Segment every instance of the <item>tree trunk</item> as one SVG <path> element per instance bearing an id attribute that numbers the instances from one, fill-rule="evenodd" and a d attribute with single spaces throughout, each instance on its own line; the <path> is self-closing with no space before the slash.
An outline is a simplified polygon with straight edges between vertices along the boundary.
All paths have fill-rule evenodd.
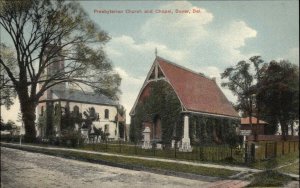
<path id="1" fill-rule="evenodd" d="M 250 96 L 250 101 L 249 116 L 249 121 L 251 129 L 252 134 L 251 132 L 251 134 L 255 136 L 255 133 L 252 132 L 254 132 L 252 118 L 252 100 Z"/>
<path id="2" fill-rule="evenodd" d="M 286 140 L 288 134 L 287 130 L 288 132 L 287 125 L 286 121 L 282 120 L 280 120 L 281 129 L 282 133 L 283 139 Z"/>
<path id="3" fill-rule="evenodd" d="M 256 116 L 257 120 L 255 130 L 255 140 L 257 141 L 258 136 L 257 132 L 257 128 L 258 128 L 260 121 L 259 123 L 260 115 L 260 107 L 258 103 L 257 104 L 257 111 Z M 265 125 L 263 128 L 263 134 L 266 134 L 264 133 L 265 131 Z"/>
<path id="4" fill-rule="evenodd" d="M 25 127 L 25 137 L 24 137 L 26 142 L 34 142 L 36 138 L 36 134 L 35 121 L 36 117 L 35 113 L 36 105 L 33 101 L 29 100 L 21 99 L 20 97 L 20 106 Z"/>

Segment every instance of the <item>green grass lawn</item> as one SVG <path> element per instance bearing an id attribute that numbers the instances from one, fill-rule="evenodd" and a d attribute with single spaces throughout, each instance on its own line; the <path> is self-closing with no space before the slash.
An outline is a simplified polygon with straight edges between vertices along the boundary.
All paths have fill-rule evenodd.
<path id="1" fill-rule="evenodd" d="M 92 154 L 84 153 L 69 151 L 53 150 L 49 150 L 45 148 L 25 148 L 21 148 L 28 151 L 38 152 L 46 154 L 65 157 L 70 158 L 90 161 L 103 163 L 107 162 L 111 163 L 116 164 L 126 165 L 135 167 L 152 169 L 161 170 L 173 171 L 178 172 L 189 173 L 199 175 L 226 178 L 239 172 L 231 170 L 224 169 L 212 168 L 197 166 L 182 164 L 176 164 L 168 162 L 153 161 L 140 159 L 136 159 L 128 157 L 107 156 L 99 154 Z M 8 147 L 20 149 L 20 146 L 10 146 Z"/>
<path id="2" fill-rule="evenodd" d="M 286 155 L 281 156 L 267 160 L 261 161 L 257 161 L 251 165 L 251 167 L 264 170 L 271 169 L 285 165 L 292 163 L 296 163 L 294 162 L 299 159 L 299 150 L 298 152 L 286 154 Z M 299 164 L 299 162 L 297 165 L 298 168 Z"/>
<path id="3" fill-rule="evenodd" d="M 287 173 L 298 174 L 299 176 L 299 161 L 294 163 L 293 163 L 287 166 L 283 167 L 277 170 L 280 172 Z"/>
<path id="4" fill-rule="evenodd" d="M 254 174 L 253 178 L 251 182 L 247 187 L 282 187 L 288 183 L 289 182 L 293 180 L 294 179 L 286 175 L 282 174 L 277 171 L 265 171 L 260 173 Z"/>
<path id="5" fill-rule="evenodd" d="M 220 147 L 212 147 L 208 146 L 202 147 L 193 147 L 193 151 L 188 153 L 182 152 L 177 151 L 175 156 L 175 150 L 173 149 L 160 150 L 156 149 L 156 150 L 151 149 L 147 150 L 141 148 L 141 147 L 130 144 L 119 143 L 117 142 L 113 144 L 109 143 L 106 145 L 105 143 L 89 144 L 74 148 L 75 149 L 81 149 L 89 151 L 97 151 L 132 156 L 139 156 L 160 158 L 173 159 L 187 161 L 191 161 L 205 163 L 224 164 L 229 165 L 246 166 L 250 167 L 264 170 L 271 169 L 285 165 L 289 166 L 278 169 L 281 172 L 288 173 L 299 174 L 298 165 L 299 167 L 299 162 L 294 165 L 289 165 L 287 164 L 295 163 L 296 160 L 299 159 L 299 152 L 287 154 L 286 155 L 271 159 L 262 161 L 258 161 L 249 164 L 245 164 L 243 158 L 243 151 L 236 152 L 239 150 L 232 150 L 232 154 L 233 158 L 230 158 L 231 154 L 230 148 L 222 146 Z M 52 145 L 38 144 L 29 144 L 34 145 L 47 147 Z M 54 146 L 56 147 L 65 148 L 62 146 Z"/>

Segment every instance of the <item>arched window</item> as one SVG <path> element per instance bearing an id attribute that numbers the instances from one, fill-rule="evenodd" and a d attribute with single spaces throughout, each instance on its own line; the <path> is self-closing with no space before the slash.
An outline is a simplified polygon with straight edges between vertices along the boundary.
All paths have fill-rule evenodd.
<path id="1" fill-rule="evenodd" d="M 91 107 L 90 110 L 90 116 L 94 118 L 96 118 L 96 112 L 94 107 Z"/>
<path id="2" fill-rule="evenodd" d="M 91 113 L 95 113 L 95 108 L 93 107 L 90 108 Z"/>
<path id="3" fill-rule="evenodd" d="M 79 108 L 76 104 L 73 108 L 73 111 L 76 116 L 80 115 L 79 114 Z"/>
<path id="4" fill-rule="evenodd" d="M 55 105 L 54 110 L 54 115 L 57 115 L 57 105 Z"/>
<path id="5" fill-rule="evenodd" d="M 43 116 L 44 112 L 44 106 L 42 106 L 41 109 L 41 116 Z"/>
<path id="6" fill-rule="evenodd" d="M 105 119 L 109 119 L 109 110 L 107 109 L 105 109 Z"/>

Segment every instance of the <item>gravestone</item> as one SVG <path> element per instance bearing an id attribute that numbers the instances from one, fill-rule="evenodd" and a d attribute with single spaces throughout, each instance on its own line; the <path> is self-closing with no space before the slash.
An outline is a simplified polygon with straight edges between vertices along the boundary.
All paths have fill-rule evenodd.
<path id="1" fill-rule="evenodd" d="M 171 143 L 171 148 L 174 149 L 175 145 L 175 140 L 172 140 Z"/>
<path id="2" fill-rule="evenodd" d="M 162 150 L 162 144 L 156 144 L 156 149 L 158 149 Z"/>
<path id="3" fill-rule="evenodd" d="M 83 129 L 82 127 L 81 132 L 82 136 L 84 140 L 84 143 L 89 143 L 88 134 L 88 129 Z"/>

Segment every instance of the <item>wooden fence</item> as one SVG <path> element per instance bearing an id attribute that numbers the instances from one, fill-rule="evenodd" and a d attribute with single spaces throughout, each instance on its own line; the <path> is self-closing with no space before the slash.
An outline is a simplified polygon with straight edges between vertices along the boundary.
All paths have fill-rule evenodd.
<path id="1" fill-rule="evenodd" d="M 258 135 L 256 139 L 255 140 L 254 136 L 249 136 L 247 139 L 247 144 L 250 145 L 255 145 L 254 150 L 256 150 L 251 152 L 253 153 L 254 151 L 254 156 L 253 156 L 255 160 L 262 160 L 281 156 L 292 153 L 299 153 L 299 136 L 288 136 L 286 140 L 282 140 L 282 136 L 276 135 Z"/>

